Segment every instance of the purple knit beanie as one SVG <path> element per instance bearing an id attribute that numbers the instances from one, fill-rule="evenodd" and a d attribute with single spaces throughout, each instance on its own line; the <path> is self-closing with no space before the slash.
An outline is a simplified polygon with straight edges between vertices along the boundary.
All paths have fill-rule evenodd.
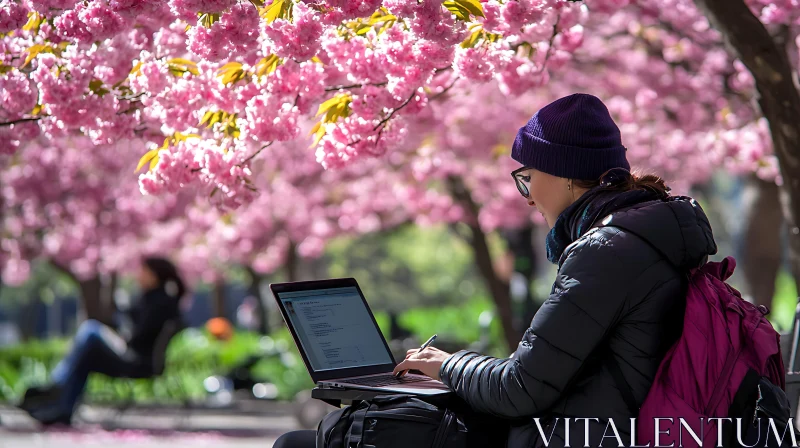
<path id="1" fill-rule="evenodd" d="M 554 101 L 536 112 L 526 125 L 519 130 L 512 148 L 512 159 L 524 165 L 558 177 L 582 180 L 597 180 L 604 173 L 613 168 L 631 169 L 626 157 L 626 148 L 622 145 L 620 133 L 607 108 L 599 98 L 586 94 L 574 94 Z"/>

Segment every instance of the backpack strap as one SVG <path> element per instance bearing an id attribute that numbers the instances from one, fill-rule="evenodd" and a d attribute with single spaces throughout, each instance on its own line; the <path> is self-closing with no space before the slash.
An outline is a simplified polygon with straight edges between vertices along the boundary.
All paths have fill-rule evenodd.
<path id="1" fill-rule="evenodd" d="M 362 407 L 353 413 L 353 419 L 347 435 L 348 444 L 345 448 L 362 448 L 362 444 L 363 440 L 365 419 L 367 413 L 371 407 L 369 403 L 366 407 Z"/>
<path id="2" fill-rule="evenodd" d="M 634 417 L 638 416 L 640 409 L 632 392 L 630 387 L 624 377 L 618 362 L 609 347 L 607 350 L 609 356 L 608 361 L 609 370 L 617 386 L 628 409 Z"/>

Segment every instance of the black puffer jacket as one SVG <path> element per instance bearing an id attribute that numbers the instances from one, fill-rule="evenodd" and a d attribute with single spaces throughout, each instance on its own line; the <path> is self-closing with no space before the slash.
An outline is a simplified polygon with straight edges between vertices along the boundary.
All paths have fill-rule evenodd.
<path id="1" fill-rule="evenodd" d="M 563 419 L 556 426 L 549 447 L 565 447 L 563 418 L 598 418 L 599 422 L 589 419 L 590 446 L 618 446 L 615 438 L 609 437 L 600 445 L 608 419 L 612 417 L 625 445 L 629 444 L 629 411 L 606 365 L 610 356 L 614 356 L 639 405 L 643 402 L 666 350 L 674 343 L 682 327 L 686 282 L 682 272 L 702 264 L 717 250 L 707 217 L 696 202 L 688 198 L 672 198 L 666 201 L 649 201 L 615 211 L 572 244 L 563 252 L 552 293 L 535 316 L 514 354 L 509 359 L 498 359 L 467 351 L 457 352 L 446 360 L 440 372 L 442 380 L 477 411 L 517 420 L 509 434 L 508 448 L 544 446 L 532 417 L 539 417 L 543 426 L 556 415 Z M 584 419 L 577 423 L 572 420 L 570 430 L 570 446 L 584 446 Z"/>

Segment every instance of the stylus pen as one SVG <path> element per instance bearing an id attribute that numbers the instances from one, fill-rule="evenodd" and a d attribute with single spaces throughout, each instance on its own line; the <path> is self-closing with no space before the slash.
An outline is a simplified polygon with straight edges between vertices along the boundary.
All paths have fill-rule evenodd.
<path id="1" fill-rule="evenodd" d="M 420 348 L 417 353 L 421 352 L 423 350 L 432 344 L 437 337 L 439 335 L 435 334 L 429 338 Z M 408 372 L 407 370 L 396 373 L 396 377 L 399 378 L 401 377 Z"/>

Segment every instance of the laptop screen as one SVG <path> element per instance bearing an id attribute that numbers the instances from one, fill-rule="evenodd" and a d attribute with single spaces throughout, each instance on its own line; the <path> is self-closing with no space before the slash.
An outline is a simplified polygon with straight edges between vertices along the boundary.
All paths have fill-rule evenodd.
<path id="1" fill-rule="evenodd" d="M 393 362 L 390 354 L 384 344 L 383 339 L 356 287 L 355 286 L 277 293 L 278 298 L 281 302 L 312 368 L 316 372 L 388 364 Z"/>

